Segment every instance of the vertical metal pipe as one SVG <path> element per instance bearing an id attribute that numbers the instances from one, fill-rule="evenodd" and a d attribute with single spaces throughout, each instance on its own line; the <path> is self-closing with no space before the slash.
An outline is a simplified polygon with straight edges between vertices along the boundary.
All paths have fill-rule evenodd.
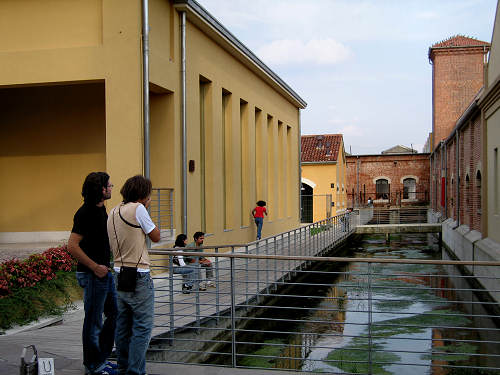
<path id="1" fill-rule="evenodd" d="M 235 328 L 236 330 L 235 323 L 235 285 L 234 287 L 235 279 L 235 274 L 234 259 L 232 256 L 230 259 L 230 275 L 231 281 L 230 285 L 231 289 L 231 309 L 230 307 L 231 315 L 231 344 L 232 348 L 231 352 L 232 358 L 232 367 L 236 367 L 237 363 L 236 362 L 236 337 Z"/>
<path id="2" fill-rule="evenodd" d="M 181 92 L 182 90 L 181 109 L 182 135 L 182 195 L 183 199 L 182 204 L 183 217 L 182 224 L 182 229 L 184 233 L 188 233 L 187 201 L 187 141 L 186 100 L 186 26 L 186 11 L 180 12 L 181 22 Z"/>
<path id="3" fill-rule="evenodd" d="M 143 125 L 144 147 L 143 154 L 144 152 L 144 175 L 146 178 L 150 178 L 150 118 L 149 83 L 149 33 L 148 0 L 142 0 L 142 49 L 143 59 L 142 63 L 143 73 Z"/>

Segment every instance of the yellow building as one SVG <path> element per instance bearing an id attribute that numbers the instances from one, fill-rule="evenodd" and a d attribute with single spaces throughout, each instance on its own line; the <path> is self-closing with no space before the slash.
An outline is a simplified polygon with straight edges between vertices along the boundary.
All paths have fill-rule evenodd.
<path id="1" fill-rule="evenodd" d="M 295 227 L 299 224 L 299 164 L 300 110 L 307 105 L 297 94 L 215 19 L 193 0 L 38 0 L 0 1 L 0 32 L 5 36 L 0 43 L 0 167 L 1 186 L 0 242 L 52 241 L 67 238 L 74 213 L 81 203 L 80 190 L 84 178 L 90 171 L 107 170 L 116 188 L 108 207 L 120 201 L 119 189 L 126 179 L 135 174 L 150 175 L 155 188 L 169 188 L 173 193 L 173 230 L 177 233 L 201 230 L 209 233 L 206 243 L 242 243 L 256 238 L 250 212 L 259 198 L 267 201 L 270 214 L 263 229 L 265 236 Z"/>
<path id="2" fill-rule="evenodd" d="M 483 199 L 485 204 L 482 205 L 483 225 L 482 236 L 490 241 L 490 246 L 495 248 L 497 253 L 497 259 L 500 258 L 500 211 L 500 92 L 500 5 L 497 3 L 497 8 L 490 53 L 487 68 L 486 86 L 478 104 L 482 111 L 483 121 L 482 131 L 483 147 L 482 157 L 483 165 L 483 171 L 485 171 L 484 182 L 481 187 Z"/>
<path id="3" fill-rule="evenodd" d="M 315 222 L 345 211 L 347 203 L 346 176 L 346 162 L 343 138 L 342 134 L 331 134 L 327 135 L 306 135 L 301 137 L 301 177 L 302 187 L 301 191 L 302 209 L 302 222 Z"/>

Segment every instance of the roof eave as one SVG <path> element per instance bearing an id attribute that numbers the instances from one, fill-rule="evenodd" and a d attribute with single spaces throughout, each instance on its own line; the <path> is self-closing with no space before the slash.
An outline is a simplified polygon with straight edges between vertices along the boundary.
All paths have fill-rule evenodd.
<path id="1" fill-rule="evenodd" d="M 222 47 L 279 92 L 298 108 L 302 109 L 306 108 L 307 104 L 298 94 L 275 73 L 267 66 L 249 49 L 232 34 L 216 19 L 194 0 L 173 0 L 174 4 L 174 8 L 186 12 L 188 20 L 207 33 Z"/>

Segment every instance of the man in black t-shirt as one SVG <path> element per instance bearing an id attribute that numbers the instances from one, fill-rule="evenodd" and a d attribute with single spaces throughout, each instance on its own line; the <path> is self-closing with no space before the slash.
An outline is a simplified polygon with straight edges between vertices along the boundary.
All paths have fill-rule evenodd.
<path id="1" fill-rule="evenodd" d="M 110 269 L 110 248 L 107 230 L 107 215 L 104 201 L 110 198 L 113 185 L 109 182 L 109 175 L 104 172 L 92 172 L 86 177 L 82 188 L 83 204 L 74 215 L 74 223 L 68 243 L 68 250 L 78 261 L 76 276 L 80 286 L 84 289 L 84 303 L 85 315 L 82 333 L 83 353 L 83 363 L 88 374 L 112 375 L 117 373 L 114 365 L 106 360 L 113 350 L 116 322 L 117 308 L 116 291 L 113 278 Z M 102 317 L 103 313 L 105 317 L 104 323 Z"/>

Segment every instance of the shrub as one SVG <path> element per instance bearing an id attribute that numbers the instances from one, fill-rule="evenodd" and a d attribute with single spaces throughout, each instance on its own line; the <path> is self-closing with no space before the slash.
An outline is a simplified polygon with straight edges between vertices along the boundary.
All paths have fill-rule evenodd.
<path id="1" fill-rule="evenodd" d="M 57 271 L 72 271 L 76 266 L 76 261 L 67 250 L 67 245 L 55 248 L 51 248 L 40 254 L 33 254 L 27 259 L 22 261 L 17 259 L 8 260 L 0 265 L 0 298 L 11 295 L 15 291 L 22 288 L 33 287 L 42 281 L 55 279 Z"/>

